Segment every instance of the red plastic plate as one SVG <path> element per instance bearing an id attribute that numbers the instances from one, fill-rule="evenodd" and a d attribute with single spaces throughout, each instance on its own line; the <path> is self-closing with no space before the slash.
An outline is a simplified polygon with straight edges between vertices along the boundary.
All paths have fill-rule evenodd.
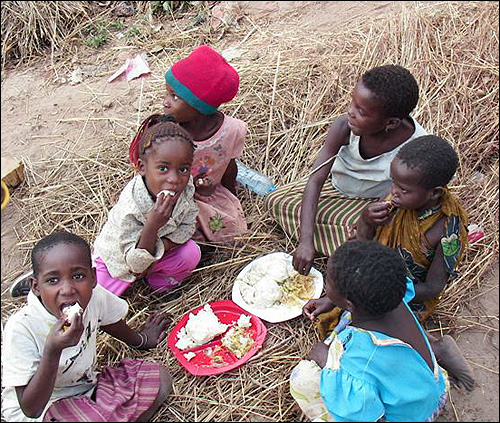
<path id="1" fill-rule="evenodd" d="M 175 345 L 178 340 L 177 334 L 181 328 L 185 326 L 191 312 L 196 315 L 198 311 L 202 309 L 204 305 L 197 307 L 182 317 L 180 321 L 175 325 L 168 338 L 168 345 L 174 355 L 183 367 L 187 369 L 190 373 L 196 376 L 204 376 L 220 374 L 238 367 L 247 361 L 262 347 L 267 331 L 266 327 L 258 317 L 246 311 L 230 300 L 215 302 L 209 303 L 214 313 L 223 324 L 236 323 L 241 314 L 250 315 L 250 319 L 251 325 L 248 329 L 254 342 L 251 348 L 244 356 L 239 359 L 235 356 L 225 347 L 221 346 L 221 339 L 223 334 L 219 335 L 211 341 L 205 344 L 184 350 L 180 350 Z M 215 352 L 210 356 L 205 353 L 210 349 L 213 351 L 216 345 L 220 345 L 222 349 Z M 197 355 L 188 361 L 183 355 L 191 351 Z M 214 357 L 222 357 L 218 359 L 214 359 Z"/>

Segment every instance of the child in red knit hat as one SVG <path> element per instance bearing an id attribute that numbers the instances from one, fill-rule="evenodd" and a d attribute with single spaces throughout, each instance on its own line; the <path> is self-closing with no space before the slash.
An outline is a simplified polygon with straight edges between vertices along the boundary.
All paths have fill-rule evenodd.
<path id="1" fill-rule="evenodd" d="M 175 63 L 165 74 L 166 86 L 166 94 L 163 101 L 163 113 L 171 116 L 192 135 L 196 146 L 193 163 L 191 170 L 196 186 L 195 198 L 200 210 L 197 222 L 197 230 L 193 240 L 214 242 L 230 241 L 247 230 L 246 222 L 240 201 L 235 195 L 235 188 L 237 169 L 235 159 L 242 154 L 247 127 L 246 122 L 223 114 L 218 108 L 221 104 L 226 103 L 233 99 L 239 89 L 239 75 L 218 52 L 207 46 L 201 46 L 194 50 L 191 54 Z M 133 165 L 137 159 L 136 147 L 133 142 L 130 149 L 130 160 Z"/>

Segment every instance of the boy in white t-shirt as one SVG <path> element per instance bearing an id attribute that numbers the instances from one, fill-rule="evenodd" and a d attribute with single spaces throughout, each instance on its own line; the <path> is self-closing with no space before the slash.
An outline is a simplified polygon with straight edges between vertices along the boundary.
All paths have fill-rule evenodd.
<path id="1" fill-rule="evenodd" d="M 36 244 L 31 254 L 33 272 L 32 287 L 27 299 L 27 304 L 9 318 L 3 334 L 2 365 L 2 415 L 8 421 L 148 421 L 165 400 L 172 388 L 172 381 L 167 369 L 162 364 L 140 360 L 124 359 L 115 367 L 106 367 L 99 374 L 95 371 L 96 357 L 96 336 L 99 328 L 130 346 L 142 349 L 154 348 L 166 336 L 167 318 L 160 314 L 152 316 L 139 332 L 130 328 L 124 319 L 128 311 L 128 303 L 96 284 L 95 270 L 92 266 L 90 248 L 85 240 L 67 232 L 58 232 L 45 237 Z M 65 309 L 76 304 L 80 305 L 80 311 L 68 318 Z"/>

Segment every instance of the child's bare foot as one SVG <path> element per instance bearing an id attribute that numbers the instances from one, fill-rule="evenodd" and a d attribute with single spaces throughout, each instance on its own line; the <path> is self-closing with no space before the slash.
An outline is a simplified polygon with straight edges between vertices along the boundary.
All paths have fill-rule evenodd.
<path id="1" fill-rule="evenodd" d="M 433 343 L 432 346 L 439 364 L 443 368 L 448 371 L 449 375 L 454 378 L 458 386 L 463 386 L 469 391 L 473 390 L 475 382 L 473 370 L 461 352 L 455 340 L 449 335 L 444 335 L 442 339 Z"/>

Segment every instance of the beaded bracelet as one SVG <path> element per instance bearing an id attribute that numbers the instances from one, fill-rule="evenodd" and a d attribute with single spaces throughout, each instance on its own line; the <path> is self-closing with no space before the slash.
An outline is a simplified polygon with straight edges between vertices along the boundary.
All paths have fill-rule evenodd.
<path id="1" fill-rule="evenodd" d="M 141 349 L 142 348 L 147 344 L 148 340 L 147 334 L 143 334 L 142 332 L 138 332 L 139 336 L 141 337 L 141 341 L 139 345 L 136 346 L 132 345 L 131 346 L 137 349 Z"/>

